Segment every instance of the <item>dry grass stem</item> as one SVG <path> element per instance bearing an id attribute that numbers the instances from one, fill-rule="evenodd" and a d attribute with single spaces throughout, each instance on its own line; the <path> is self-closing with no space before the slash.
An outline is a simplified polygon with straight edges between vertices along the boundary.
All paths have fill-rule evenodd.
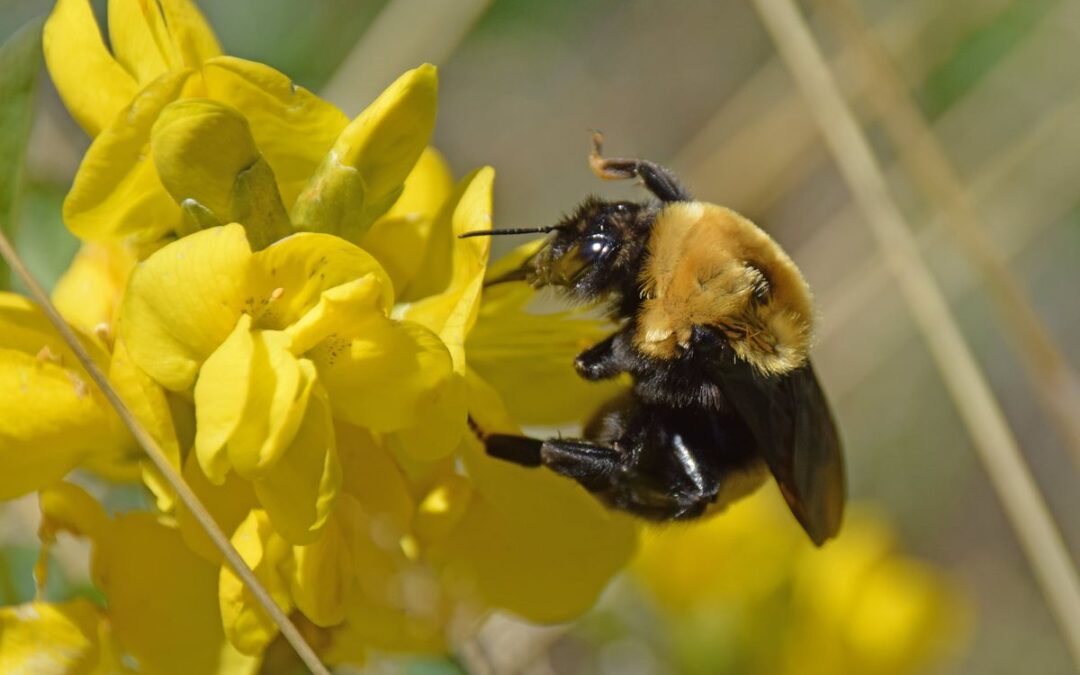
<path id="1" fill-rule="evenodd" d="M 970 182 L 969 194 L 980 202 L 1004 193 L 1013 175 L 1027 170 L 1026 164 L 1038 160 L 1040 150 L 1071 133 L 1080 133 L 1080 98 L 1054 108 L 1021 138 L 996 155 L 992 161 L 984 165 Z M 818 296 L 818 302 L 826 319 L 816 332 L 817 341 L 822 345 L 847 332 L 862 310 L 889 292 L 890 273 L 883 267 L 879 256 L 872 256 L 860 263 L 827 291 Z M 1059 190 L 1048 190 L 1017 207 L 1026 214 L 1026 228 L 1006 228 L 999 233 L 999 249 L 1006 260 L 1012 260 L 1075 205 L 1075 191 L 1070 184 Z M 846 360 L 846 368 L 832 375 L 830 389 L 837 398 L 842 398 L 860 386 L 876 365 L 888 360 L 903 341 L 898 339 L 890 344 L 875 344 L 875 359 L 860 366 L 856 360 Z M 845 232 L 846 223 L 859 218 L 857 206 L 849 205 L 820 228 L 819 232 L 794 255 L 796 259 L 826 258 L 826 252 L 836 245 L 834 232 Z M 921 251 L 930 251 L 940 243 L 945 235 L 945 226 L 938 220 L 926 225 L 916 236 Z M 971 276 L 966 276 L 952 290 L 950 296 L 959 297 L 973 288 L 978 280 Z M 1080 169 L 1080 161 L 1074 161 L 1070 174 Z"/>
<path id="2" fill-rule="evenodd" d="M 1080 462 L 1080 382 L 1042 321 L 1008 263 L 988 234 L 987 226 L 925 118 L 911 96 L 890 56 L 866 26 L 859 11 L 850 0 L 831 0 L 824 3 L 826 16 L 859 57 L 859 61 L 867 71 L 864 81 L 872 82 L 873 94 L 869 98 L 898 154 L 901 163 L 942 214 L 945 223 L 980 272 L 984 284 L 997 309 L 999 323 L 1011 341 L 1041 402 L 1073 451 L 1075 460 Z"/>
<path id="3" fill-rule="evenodd" d="M 76 356 L 80 364 L 113 407 L 134 438 L 190 511 L 233 570 L 271 618 L 311 672 L 316 675 L 330 675 L 328 671 L 291 621 L 277 605 L 204 506 L 169 461 L 156 441 L 146 430 L 123 401 L 106 376 L 89 355 L 72 329 L 60 315 L 44 290 L 34 277 L 4 234 L 0 231 L 0 254 L 29 291 L 31 297 L 45 313 L 62 338 Z"/>
<path id="4" fill-rule="evenodd" d="M 894 277 L 965 424 L 1004 509 L 1011 522 L 1051 610 L 1058 622 L 1075 662 L 1080 666 L 1080 579 L 1060 535 L 1001 410 L 927 266 L 889 191 L 879 166 L 850 109 L 846 105 L 806 23 L 793 0 L 754 0 L 755 7 L 809 104 L 839 168 L 864 213 L 886 263 Z"/>

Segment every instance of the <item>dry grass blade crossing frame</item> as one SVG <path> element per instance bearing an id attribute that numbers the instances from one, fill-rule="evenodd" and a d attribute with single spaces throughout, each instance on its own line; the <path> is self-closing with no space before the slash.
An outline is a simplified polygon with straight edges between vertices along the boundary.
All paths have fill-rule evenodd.
<path id="1" fill-rule="evenodd" d="M 233 570 L 269 615 L 300 658 L 314 675 L 331 675 L 292 622 L 277 605 L 204 506 L 169 462 L 162 449 L 137 419 L 84 348 L 71 328 L 60 315 L 44 290 L 26 266 L 5 235 L 0 231 L 0 254 L 28 289 L 33 300 L 40 306 L 65 342 L 72 350 L 79 362 L 102 392 L 136 440 L 190 511 Z"/>
<path id="2" fill-rule="evenodd" d="M 852 0 L 826 0 L 823 15 L 835 25 L 843 40 L 850 43 L 869 75 L 865 78 L 876 90 L 876 95 L 868 97 L 898 153 L 901 162 L 943 215 L 943 220 L 981 273 L 983 282 L 998 310 L 999 323 L 1015 345 L 1019 358 L 1041 403 L 1061 432 L 1074 455 L 1073 460 L 1080 463 L 1080 382 L 1034 309 L 1025 291 L 990 237 L 969 192 L 965 190 L 949 159 L 912 98 L 891 58 L 869 30 Z"/>
<path id="3" fill-rule="evenodd" d="M 879 166 L 850 109 L 846 105 L 806 23 L 793 0 L 754 0 L 755 7 L 808 103 L 843 176 L 863 210 L 883 256 L 925 340 L 1021 544 L 1049 606 L 1058 621 L 1075 662 L 1080 666 L 1080 578 L 1001 410 L 927 266 L 888 189 Z"/>

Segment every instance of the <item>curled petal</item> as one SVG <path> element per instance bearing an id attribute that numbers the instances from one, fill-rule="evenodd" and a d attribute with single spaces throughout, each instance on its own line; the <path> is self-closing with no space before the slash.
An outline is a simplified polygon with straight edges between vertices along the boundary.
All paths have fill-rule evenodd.
<path id="1" fill-rule="evenodd" d="M 164 74 L 132 98 L 130 102 L 94 140 L 83 159 L 73 185 L 64 203 L 63 213 L 65 222 L 72 232 L 84 240 L 101 240 L 136 235 L 145 240 L 154 240 L 177 227 L 180 209 L 162 188 L 154 166 L 148 159 L 151 127 L 164 107 L 178 98 L 192 73 L 188 71 L 178 71 Z"/>
<path id="2" fill-rule="evenodd" d="M 396 294 L 401 295 L 422 268 L 423 258 L 418 252 L 426 250 L 434 222 L 443 204 L 453 189 L 452 177 L 443 157 L 430 145 L 423 153 L 404 183 L 404 190 L 391 209 L 376 221 L 361 242 L 362 247 L 378 259 L 392 280 Z"/>
<path id="3" fill-rule="evenodd" d="M 166 246 L 145 260 L 132 274 L 121 312 L 120 334 L 137 365 L 166 388 L 175 391 L 184 391 L 191 386 L 202 363 L 231 333 L 251 297 L 248 280 L 251 251 L 242 227 L 236 224 L 198 232 Z"/>
<path id="4" fill-rule="evenodd" d="M 333 233 L 353 241 L 359 241 L 375 219 L 387 211 L 401 194 L 404 182 L 428 143 L 434 126 L 437 97 L 437 77 L 435 67 L 427 64 L 402 75 L 365 110 L 343 130 L 298 199 L 292 210 L 292 220 L 300 229 Z"/>
<path id="5" fill-rule="evenodd" d="M 251 318 L 242 314 L 232 333 L 210 356 L 204 363 L 195 387 L 196 419 L 195 454 L 206 478 L 214 485 L 222 485 L 231 466 L 226 446 L 240 424 L 245 412 L 251 387 L 252 362 L 255 350 L 254 338 L 251 332 Z"/>
<path id="6" fill-rule="evenodd" d="M 318 303 L 285 331 L 292 339 L 292 349 L 294 353 L 307 352 L 326 340 L 337 342 L 340 335 L 347 335 L 365 328 L 365 322 L 373 316 L 383 317 L 380 294 L 387 287 L 380 284 L 376 275 L 370 274 L 364 277 L 340 285 L 323 292 Z"/>
<path id="7" fill-rule="evenodd" d="M 300 364 L 305 387 L 311 392 L 307 402 L 306 411 L 291 443 L 283 452 L 280 458 L 253 481 L 255 493 L 277 531 L 293 544 L 309 543 L 319 536 L 332 510 L 342 483 L 341 468 L 336 451 L 333 422 L 325 392 L 317 384 L 314 366 L 308 360 L 300 360 Z"/>
<path id="8" fill-rule="evenodd" d="M 238 552 L 270 594 L 276 604 L 288 613 L 292 606 L 287 581 L 281 571 L 291 555 L 291 548 L 284 539 L 275 533 L 265 512 L 256 510 L 250 512 L 236 530 L 231 539 Z M 243 653 L 254 655 L 261 653 L 277 633 L 276 625 L 229 567 L 225 566 L 220 569 L 219 588 L 220 613 L 229 642 Z"/>
<path id="9" fill-rule="evenodd" d="M 203 364 L 195 390 L 197 423 L 196 453 L 210 481 L 220 485 L 229 466 L 248 479 L 261 475 L 277 462 L 293 440 L 305 412 L 314 377 L 289 351 L 289 339 L 285 334 L 275 331 L 249 331 L 250 318 L 244 314 L 229 338 Z"/>
<path id="10" fill-rule="evenodd" d="M 298 233 L 277 242 L 254 254 L 256 311 L 258 327 L 283 330 L 301 319 L 319 303 L 324 291 L 370 275 L 375 285 L 372 305 L 385 314 L 393 304 L 392 285 L 379 264 L 370 254 L 343 239 L 329 235 L 312 233 Z"/>
<path id="11" fill-rule="evenodd" d="M 233 57 L 223 56 L 206 61 L 202 72 L 210 96 L 241 112 L 248 121 L 255 141 L 276 176 L 285 208 L 291 208 L 298 195 L 348 122 L 348 118 L 334 106 L 305 89 L 294 84 L 287 76 L 266 65 Z"/>
<path id="12" fill-rule="evenodd" d="M 100 32 L 89 0 L 58 0 L 44 27 L 43 44 L 46 62 L 53 82 L 70 113 L 90 136 L 95 136 L 108 126 L 116 115 L 133 99 L 138 91 L 138 83 L 116 60 L 105 45 Z"/>

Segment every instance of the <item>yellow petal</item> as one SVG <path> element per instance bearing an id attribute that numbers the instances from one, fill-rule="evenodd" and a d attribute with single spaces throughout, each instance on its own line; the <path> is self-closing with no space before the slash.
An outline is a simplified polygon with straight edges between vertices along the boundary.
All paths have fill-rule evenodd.
<path id="1" fill-rule="evenodd" d="M 108 374 L 110 381 L 129 409 L 160 446 L 166 457 L 175 468 L 180 469 L 181 448 L 170 405 L 163 388 L 132 361 L 123 340 L 118 340 L 115 344 Z M 140 463 L 146 460 L 145 452 L 133 442 L 117 452 L 89 457 L 85 465 L 99 474 L 115 479 L 137 480 L 141 472 Z"/>
<path id="2" fill-rule="evenodd" d="M 190 197 L 210 209 L 223 222 L 230 222 L 232 190 L 237 175 L 252 166 L 260 156 L 246 119 L 235 109 L 209 99 L 185 99 L 168 104 L 161 112 L 151 130 L 151 149 L 161 183 L 178 204 Z"/>
<path id="3" fill-rule="evenodd" d="M 94 455 L 112 455 L 127 451 L 129 440 L 122 434 L 112 410 L 44 317 L 30 302 L 12 294 L 0 294 L 0 499 L 8 499 L 46 486 L 58 480 L 82 461 Z M 92 344 L 84 342 L 90 353 L 104 359 Z"/>
<path id="4" fill-rule="evenodd" d="M 408 292 L 413 298 L 417 294 L 427 296 L 408 305 L 403 313 L 404 317 L 421 323 L 440 335 L 453 355 L 456 372 L 465 373 L 464 342 L 476 319 L 490 244 L 488 237 L 460 239 L 456 236 L 466 231 L 491 229 L 493 169 L 482 168 L 463 180 L 454 197 L 449 200 L 435 225 L 421 274 Z"/>
<path id="5" fill-rule="evenodd" d="M 89 335 L 104 331 L 106 337 L 112 336 L 124 287 L 136 261 L 130 250 L 117 243 L 104 244 L 86 243 L 81 248 L 69 267 L 57 283 L 52 293 L 52 300 L 67 321 Z"/>
<path id="6" fill-rule="evenodd" d="M 311 392 L 307 402 L 306 411 L 291 443 L 282 453 L 281 457 L 253 481 L 256 496 L 268 515 L 276 531 L 293 544 L 306 544 L 318 537 L 332 510 L 342 483 L 341 469 L 336 451 L 333 422 L 325 392 L 317 385 L 314 367 L 308 360 L 300 360 L 305 385 Z"/>
<path id="7" fill-rule="evenodd" d="M 147 2 L 148 6 L 160 9 L 162 20 L 161 24 L 168 32 L 168 41 L 175 55 L 174 68 L 187 67 L 194 68 L 212 58 L 220 56 L 221 50 L 214 33 L 194 2 L 190 0 L 158 0 L 154 2 Z"/>
<path id="8" fill-rule="evenodd" d="M 334 635 L 327 657 L 332 662 L 347 655 L 354 656 L 361 646 L 394 651 L 433 653 L 445 649 L 443 633 L 447 611 L 445 601 L 436 580 L 425 567 L 411 562 L 393 537 L 380 536 L 381 526 L 351 495 L 345 494 L 341 499 L 335 517 L 346 541 L 350 542 L 353 565 L 353 597 L 346 607 L 346 622 Z"/>
<path id="9" fill-rule="evenodd" d="M 110 39 L 118 60 L 143 83 L 152 80 L 166 70 L 175 70 L 183 68 L 198 68 L 202 62 L 220 54 L 220 48 L 212 31 L 195 5 L 187 0 L 163 0 L 159 2 L 144 0 L 110 0 L 108 10 Z"/>
<path id="10" fill-rule="evenodd" d="M 427 145 L 434 126 L 437 97 L 437 75 L 434 66 L 426 64 L 402 75 L 363 112 L 344 129 L 298 199 L 292 210 L 292 220 L 299 229 L 337 234 L 352 241 L 359 241 L 374 221 L 389 209 L 401 193 L 405 180 Z"/>
<path id="11" fill-rule="evenodd" d="M 135 96 L 138 91 L 137 83 L 112 56 L 102 40 L 89 0 L 59 0 L 44 27 L 43 42 L 45 57 L 52 80 L 70 113 L 89 135 L 95 136 L 112 123 L 113 119 Z"/>
<path id="12" fill-rule="evenodd" d="M 352 601 L 357 573 L 352 557 L 352 545 L 335 516 L 331 517 L 320 538 L 310 545 L 293 547 L 295 565 L 289 579 L 291 595 L 297 607 L 313 623 L 319 626 L 328 627 L 343 622 L 347 605 Z"/>
<path id="13" fill-rule="evenodd" d="M 428 545 L 444 541 L 454 530 L 466 512 L 472 495 L 472 485 L 468 478 L 456 473 L 448 472 L 435 483 L 424 497 L 417 510 L 415 526 L 416 533 L 420 541 Z"/>
<path id="14" fill-rule="evenodd" d="M 338 338 L 365 329 L 365 323 L 373 316 L 382 318 L 385 314 L 380 297 L 389 286 L 381 284 L 374 273 L 334 287 L 322 293 L 318 303 L 284 331 L 292 338 L 292 352 L 297 353 L 307 352 L 326 340 L 336 343 L 340 342 Z"/>
<path id="15" fill-rule="evenodd" d="M 111 46 L 116 59 L 137 81 L 140 85 L 144 85 L 172 68 L 171 62 L 167 61 L 157 41 L 150 22 L 161 23 L 160 14 L 156 7 L 151 8 L 146 2 L 139 0 L 108 0 L 108 29 Z"/>
<path id="16" fill-rule="evenodd" d="M 452 176 L 444 160 L 434 148 L 429 146 L 423 153 L 404 183 L 404 190 L 391 209 L 376 221 L 361 242 L 361 246 L 379 260 L 392 280 L 396 293 L 401 294 L 420 270 L 424 258 L 416 252 L 426 250 L 434 221 L 446 199 L 450 196 L 453 186 Z"/>
<path id="17" fill-rule="evenodd" d="M 349 424 L 337 423 L 335 429 L 343 476 L 343 490 L 353 496 L 368 514 L 399 536 L 407 532 L 413 516 L 414 504 L 408 482 L 394 458 L 367 430 Z"/>
<path id="18" fill-rule="evenodd" d="M 251 317 L 245 314 L 239 319 L 232 333 L 204 362 L 194 392 L 196 419 L 195 454 L 206 478 L 214 485 L 222 485 L 231 466 L 226 445 L 239 426 L 246 408 L 252 383 L 251 374 L 255 345 L 251 330 Z"/>
<path id="19" fill-rule="evenodd" d="M 103 617 L 98 607 L 86 599 L 78 599 L 60 604 L 36 602 L 16 606 L 0 607 L 0 673 L 25 673 L 78 675 L 104 671 L 98 670 L 102 657 L 99 638 Z"/>
<path id="20" fill-rule="evenodd" d="M 291 610 L 288 583 L 281 570 L 291 555 L 291 547 L 274 531 L 265 512 L 257 510 L 250 512 L 232 536 L 231 540 L 244 561 L 251 567 L 278 606 L 287 613 Z M 227 565 L 220 569 L 219 586 L 219 600 L 221 616 L 228 641 L 243 653 L 254 655 L 261 653 L 277 633 L 277 627 Z"/>
<path id="21" fill-rule="evenodd" d="M 232 57 L 219 57 L 209 60 L 204 66 L 203 73 L 209 96 L 240 111 L 248 121 L 256 143 L 273 170 L 278 182 L 282 199 L 286 208 L 291 208 L 297 197 L 348 121 L 347 117 L 337 108 L 303 88 L 295 85 L 288 77 L 266 65 Z"/>
<path id="22" fill-rule="evenodd" d="M 252 335 L 253 346 L 247 395 L 243 413 L 227 444 L 229 460 L 236 471 L 245 478 L 261 476 L 278 462 L 296 435 L 306 409 L 315 378 L 289 350 L 289 339 L 285 334 L 275 331 L 255 331 Z"/>
<path id="23" fill-rule="evenodd" d="M 419 406 L 421 397 L 438 392 L 449 386 L 453 370 L 450 355 L 437 336 L 415 323 L 394 321 L 374 314 L 350 334 L 325 340 L 307 354 L 319 370 L 319 376 L 330 395 L 336 418 L 378 432 L 395 431 L 411 427 L 421 422 Z"/>
<path id="24" fill-rule="evenodd" d="M 196 213 L 203 229 L 210 223 L 242 222 L 255 248 L 261 248 L 290 234 L 292 230 L 271 169 L 255 145 L 247 120 L 235 109 L 210 99 L 189 98 L 169 104 L 162 112 L 153 127 L 151 141 L 154 163 L 162 183 L 173 199 L 189 213 Z"/>
<path id="25" fill-rule="evenodd" d="M 162 525 L 150 514 L 136 513 L 119 517 L 106 538 L 95 543 L 92 565 L 103 592 L 108 599 L 109 615 L 118 641 L 137 661 L 144 672 L 184 675 L 192 673 L 252 673 L 258 662 L 235 651 L 226 642 L 217 600 L 218 569 L 198 556 L 186 547 L 177 530 Z"/>
<path id="26" fill-rule="evenodd" d="M 578 376 L 572 364 L 579 353 L 606 338 L 617 328 L 611 321 L 580 308 L 538 314 L 527 306 L 536 294 L 526 283 L 505 283 L 486 288 L 479 316 L 467 339 L 467 350 L 470 367 L 502 395 L 515 420 L 525 425 L 555 425 L 586 422 L 601 406 L 626 390 L 628 383 L 620 379 L 601 382 L 589 382 Z"/>
<path id="27" fill-rule="evenodd" d="M 229 533 L 235 530 L 257 504 L 251 482 L 242 479 L 234 473 L 229 475 L 221 486 L 210 483 L 200 466 L 194 453 L 190 453 L 185 462 L 183 473 L 184 480 L 207 509 L 224 532 Z M 202 558 L 215 565 L 223 564 L 222 555 L 202 527 L 182 502 L 177 502 L 176 507 L 177 526 L 186 545 Z"/>
<path id="28" fill-rule="evenodd" d="M 102 540 L 109 535 L 112 524 L 103 507 L 82 488 L 71 483 L 60 482 L 42 490 L 39 496 L 39 500 L 42 517 L 42 538 L 47 541 L 55 538 L 56 532 L 63 531 L 95 540 Z"/>
<path id="29" fill-rule="evenodd" d="M 551 472 L 525 468 L 487 457 L 478 441 L 467 434 L 462 454 L 475 488 L 467 510 L 451 536 L 433 549 L 432 555 L 443 567 L 444 582 L 452 588 L 473 589 L 482 601 L 539 622 L 559 622 L 574 618 L 589 608 L 612 577 L 628 562 L 635 548 L 637 524 L 627 516 L 610 511 L 579 486 Z"/>
<path id="30" fill-rule="evenodd" d="M 377 261 L 369 254 L 353 244 L 335 236 L 313 233 L 298 233 L 277 242 L 254 255 L 257 327 L 283 330 L 295 323 L 318 304 L 324 291 L 372 274 L 376 285 L 376 307 L 385 314 L 393 304 L 392 285 Z"/>
<path id="31" fill-rule="evenodd" d="M 120 335 L 127 345 L 133 360 L 152 377 L 168 389 L 181 392 L 191 386 L 202 363 L 231 333 L 249 298 L 248 275 L 251 252 L 242 227 L 237 224 L 195 233 L 162 248 L 141 264 L 132 274 L 121 312 Z"/>
<path id="32" fill-rule="evenodd" d="M 65 224 L 79 237 L 86 240 L 101 240 L 136 235 L 142 240 L 153 240 L 174 229 L 179 219 L 179 208 L 162 188 L 149 154 L 150 131 L 155 120 L 165 106 L 179 97 L 190 75 L 190 70 L 164 74 L 140 92 L 132 100 L 95 139 L 85 155 L 63 209 Z"/>
<path id="33" fill-rule="evenodd" d="M 217 569 L 194 554 L 184 545 L 176 529 L 166 526 L 149 513 L 130 513 L 111 521 L 100 505 L 81 488 L 70 484 L 60 484 L 43 492 L 41 499 L 43 525 L 50 539 L 60 530 L 89 538 L 92 544 L 91 571 L 93 579 L 108 600 L 108 619 L 117 642 L 139 665 L 140 672 L 163 673 L 250 673 L 258 663 L 237 653 L 225 641 L 216 599 Z M 177 634 L 186 636 L 184 640 L 175 640 Z"/>

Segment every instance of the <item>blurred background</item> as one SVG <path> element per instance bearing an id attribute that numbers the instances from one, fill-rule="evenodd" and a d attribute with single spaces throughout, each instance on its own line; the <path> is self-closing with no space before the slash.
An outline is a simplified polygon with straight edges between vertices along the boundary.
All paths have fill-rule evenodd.
<path id="1" fill-rule="evenodd" d="M 807 107 L 751 4 L 738 0 L 624 1 L 522 0 L 307 0 L 201 0 L 226 53 L 269 63 L 354 115 L 403 69 L 426 59 L 441 65 L 440 110 L 435 142 L 459 176 L 481 164 L 496 167 L 496 219 L 502 227 L 550 224 L 588 193 L 640 199 L 633 185 L 600 184 L 587 168 L 588 129 L 603 129 L 609 154 L 646 157 L 674 168 L 698 198 L 733 207 L 769 230 L 801 266 L 817 296 L 820 325 L 814 358 L 845 437 L 856 542 L 839 544 L 818 558 L 802 550 L 791 524 L 767 494 L 697 534 L 678 530 L 667 544 L 650 540 L 642 559 L 579 625 L 555 629 L 494 628 L 486 649 L 530 653 L 517 667 L 531 673 L 1073 673 L 1069 653 L 936 368 Z M 1074 558 L 1080 553 L 1078 466 L 1075 401 L 1054 396 L 1050 379 L 1068 383 L 1080 354 L 1080 4 L 1068 0 L 813 0 L 800 6 L 885 170 L 889 187 L 989 380 Z M 33 131 L 17 245 L 43 280 L 53 283 L 77 247 L 60 222 L 60 203 L 88 143 L 44 78 Z M 862 584 L 844 550 L 889 550 L 903 569 L 877 570 L 880 610 L 855 617 L 851 604 L 831 609 L 838 634 L 809 632 L 799 623 L 824 624 L 807 593 Z M 27 579 L 36 549 L 33 499 L 0 506 L 0 602 L 11 603 L 33 595 Z M 823 655 L 843 639 L 874 645 L 894 638 L 904 653 L 877 661 Z M 49 0 L 2 0 L 0 38 L 51 7 Z M 1061 359 L 1037 353 L 1035 377 L 1012 336 L 1031 327 L 1038 320 Z M 1001 309 L 1003 270 L 973 263 L 988 246 L 1022 291 L 1027 314 Z M 74 562 L 55 576 L 56 594 L 93 593 Z M 452 663 L 408 665 L 415 672 L 455 672 Z M 930 145 L 911 136 L 924 121 L 934 136 Z M 983 237 L 956 236 L 956 220 Z M 787 568 L 768 570 L 778 556 Z"/>

